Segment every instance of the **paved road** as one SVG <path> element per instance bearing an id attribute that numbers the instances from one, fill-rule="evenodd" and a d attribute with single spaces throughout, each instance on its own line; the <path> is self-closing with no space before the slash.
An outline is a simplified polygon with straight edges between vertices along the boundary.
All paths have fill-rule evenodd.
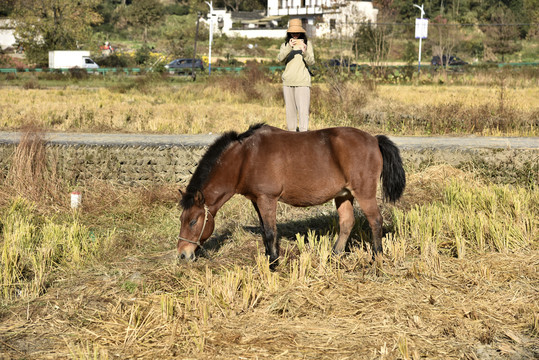
<path id="1" fill-rule="evenodd" d="M 182 135 L 127 134 L 73 133 L 45 133 L 45 139 L 52 144 L 67 145 L 123 146 L 152 146 L 156 147 L 185 146 L 205 146 L 211 144 L 220 134 Z M 480 137 L 476 136 L 460 137 L 389 137 L 402 149 L 451 149 L 458 148 L 462 149 L 483 148 L 518 149 L 539 149 L 539 137 Z M 0 144 L 11 144 L 20 142 L 21 132 L 0 132 Z"/>

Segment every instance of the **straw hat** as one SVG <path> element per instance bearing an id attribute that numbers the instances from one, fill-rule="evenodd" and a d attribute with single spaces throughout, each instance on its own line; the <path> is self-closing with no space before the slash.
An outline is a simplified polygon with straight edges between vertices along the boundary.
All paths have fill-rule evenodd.
<path id="1" fill-rule="evenodd" d="M 287 31 L 289 33 L 306 33 L 306 32 L 302 27 L 302 20 L 300 19 L 290 19 L 289 22 L 289 27 Z"/>

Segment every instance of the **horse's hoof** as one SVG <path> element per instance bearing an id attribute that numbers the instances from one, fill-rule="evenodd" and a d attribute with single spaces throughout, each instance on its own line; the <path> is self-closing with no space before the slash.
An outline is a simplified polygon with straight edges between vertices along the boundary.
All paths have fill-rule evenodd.
<path id="1" fill-rule="evenodd" d="M 332 257 L 337 260 L 341 260 L 342 259 L 348 254 L 344 249 L 342 250 L 337 250 L 333 249 L 332 252 Z"/>
<path id="2" fill-rule="evenodd" d="M 276 269 L 278 265 L 278 260 L 273 260 L 275 261 L 270 262 L 269 267 L 271 271 L 276 271 Z"/>

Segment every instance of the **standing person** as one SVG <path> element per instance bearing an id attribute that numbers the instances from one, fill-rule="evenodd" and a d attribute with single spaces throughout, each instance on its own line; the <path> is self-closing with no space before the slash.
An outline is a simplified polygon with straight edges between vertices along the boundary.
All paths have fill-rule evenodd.
<path id="1" fill-rule="evenodd" d="M 291 19 L 287 31 L 286 40 L 281 46 L 277 59 L 286 65 L 282 75 L 287 127 L 289 131 L 296 131 L 299 126 L 299 131 L 308 131 L 310 98 L 311 75 L 308 66 L 314 65 L 314 55 L 312 43 L 307 40 L 306 32 L 302 27 L 301 19 Z"/>

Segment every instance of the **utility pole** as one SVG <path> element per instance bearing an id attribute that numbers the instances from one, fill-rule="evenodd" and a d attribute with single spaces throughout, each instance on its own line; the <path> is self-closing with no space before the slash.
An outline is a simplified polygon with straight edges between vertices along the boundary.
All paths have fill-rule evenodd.
<path id="1" fill-rule="evenodd" d="M 209 75 L 211 75 L 211 61 L 212 63 L 211 54 L 211 49 L 213 37 L 213 10 L 212 1 L 210 2 L 205 1 L 205 3 L 209 6 L 210 10 L 210 20 L 209 39 L 209 65 L 208 63 L 209 69 Z"/>
<path id="2" fill-rule="evenodd" d="M 192 62 L 192 77 L 194 82 L 196 79 L 195 67 L 196 61 L 196 55 L 197 43 L 199 28 L 199 22 L 201 14 L 202 13 L 198 12 L 197 15 L 196 29 L 194 47 L 194 52 Z"/>
<path id="3" fill-rule="evenodd" d="M 415 38 L 419 38 L 419 48 L 418 69 L 418 73 L 420 73 L 421 59 L 422 38 L 427 38 L 428 26 L 428 19 L 424 19 L 424 15 L 425 13 L 423 7 L 424 5 L 419 6 L 415 4 L 413 4 L 413 6 L 418 8 L 421 12 L 421 18 L 416 18 Z"/>

